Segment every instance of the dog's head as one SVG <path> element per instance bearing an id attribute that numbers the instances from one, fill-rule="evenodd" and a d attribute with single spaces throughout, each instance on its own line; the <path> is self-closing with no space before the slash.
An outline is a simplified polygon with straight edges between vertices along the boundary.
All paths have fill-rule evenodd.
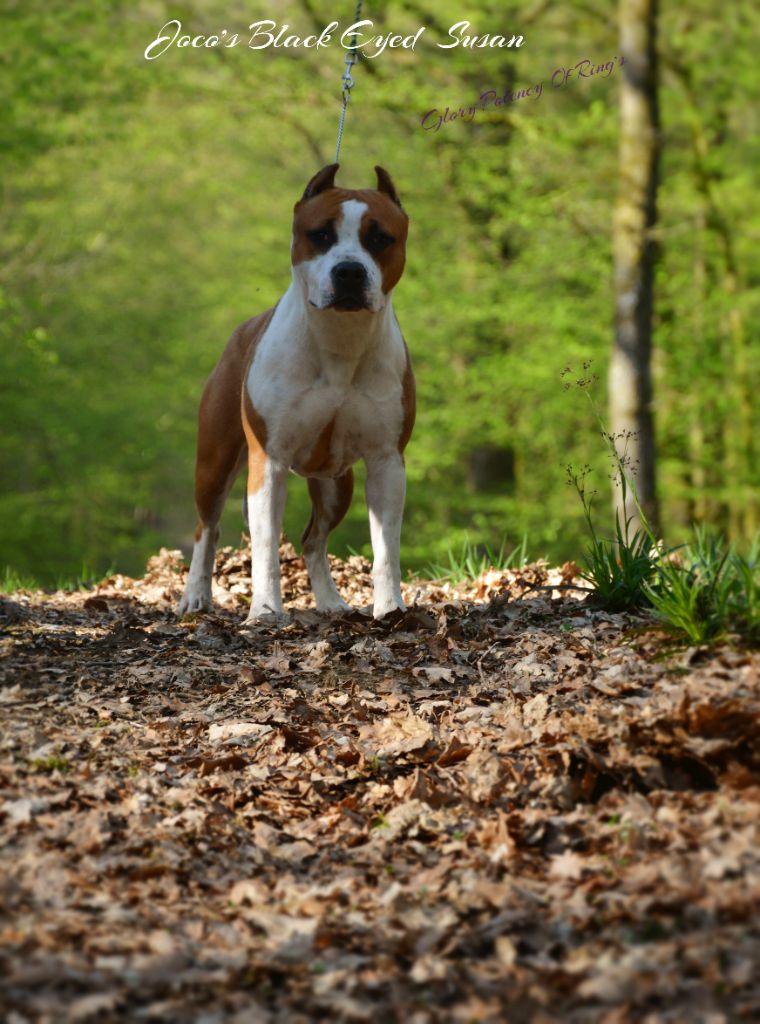
<path id="1" fill-rule="evenodd" d="M 364 310 L 378 312 L 384 307 L 389 294 L 400 278 L 404 269 L 408 218 L 402 207 L 389 174 L 382 167 L 376 167 L 377 189 L 350 190 L 334 187 L 337 163 L 326 166 L 311 179 L 294 209 L 292 256 L 294 275 L 303 288 L 309 305 L 320 310 L 329 309 L 346 312 Z"/>

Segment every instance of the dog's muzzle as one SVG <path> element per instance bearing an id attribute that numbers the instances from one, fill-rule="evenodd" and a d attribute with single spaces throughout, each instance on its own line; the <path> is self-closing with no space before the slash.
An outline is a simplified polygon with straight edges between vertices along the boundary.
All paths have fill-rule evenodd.
<path id="1" fill-rule="evenodd" d="M 368 278 L 367 270 L 363 264 L 357 261 L 346 260 L 338 263 L 331 269 L 331 281 L 333 286 L 334 296 L 329 308 L 348 311 L 368 308 L 366 289 Z"/>

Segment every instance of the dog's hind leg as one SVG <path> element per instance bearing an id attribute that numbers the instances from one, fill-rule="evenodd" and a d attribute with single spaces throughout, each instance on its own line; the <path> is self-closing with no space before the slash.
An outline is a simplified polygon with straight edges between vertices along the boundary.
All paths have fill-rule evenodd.
<path id="1" fill-rule="evenodd" d="M 241 422 L 237 395 L 231 401 L 226 388 L 221 386 L 219 366 L 206 385 L 200 408 L 195 481 L 195 497 L 198 516 L 193 553 L 185 590 L 178 608 L 179 614 L 210 609 L 212 604 L 212 582 L 216 546 L 219 534 L 219 522 L 227 495 L 241 469 L 246 463 L 246 443 Z"/>
<path id="2" fill-rule="evenodd" d="M 335 479 L 308 478 L 308 488 L 312 503 L 311 517 L 301 539 L 306 563 L 318 610 L 325 612 L 347 610 L 350 606 L 340 597 L 331 574 L 327 554 L 327 542 L 329 534 L 343 519 L 351 503 L 353 492 L 353 472 L 350 468 L 346 473 Z"/>

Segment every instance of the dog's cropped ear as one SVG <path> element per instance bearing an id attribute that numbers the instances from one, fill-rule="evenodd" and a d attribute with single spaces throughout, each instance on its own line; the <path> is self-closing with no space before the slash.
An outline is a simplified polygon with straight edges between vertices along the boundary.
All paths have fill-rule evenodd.
<path id="1" fill-rule="evenodd" d="M 388 195 L 390 199 L 401 208 L 401 203 L 389 173 L 383 168 L 379 166 L 374 167 L 377 177 L 377 190 Z"/>
<path id="2" fill-rule="evenodd" d="M 311 178 L 306 187 L 301 200 L 309 199 L 323 191 L 334 187 L 334 179 L 339 166 L 338 162 L 324 167 Z"/>

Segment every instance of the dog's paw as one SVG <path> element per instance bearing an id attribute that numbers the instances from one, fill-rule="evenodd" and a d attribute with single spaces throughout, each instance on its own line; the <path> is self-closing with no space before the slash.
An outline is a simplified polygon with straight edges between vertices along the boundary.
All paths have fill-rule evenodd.
<path id="1" fill-rule="evenodd" d="M 402 600 L 396 599 L 392 599 L 387 601 L 377 602 L 373 606 L 373 619 L 380 619 L 389 614 L 396 611 L 402 612 L 406 611 L 406 606 Z"/>
<path id="2" fill-rule="evenodd" d="M 212 610 L 212 598 L 210 589 L 188 585 L 178 605 L 177 612 L 179 616 L 201 612 Z"/>
<path id="3" fill-rule="evenodd" d="M 291 620 L 290 615 L 281 609 L 273 610 L 267 605 L 260 607 L 252 607 L 249 612 L 243 624 L 243 628 L 247 628 L 259 626 L 273 626 L 277 627 L 287 625 Z"/>
<path id="4" fill-rule="evenodd" d="M 353 610 L 351 606 L 339 597 L 325 602 L 320 602 L 317 606 L 317 611 L 322 614 L 327 615 L 339 615 Z"/>

